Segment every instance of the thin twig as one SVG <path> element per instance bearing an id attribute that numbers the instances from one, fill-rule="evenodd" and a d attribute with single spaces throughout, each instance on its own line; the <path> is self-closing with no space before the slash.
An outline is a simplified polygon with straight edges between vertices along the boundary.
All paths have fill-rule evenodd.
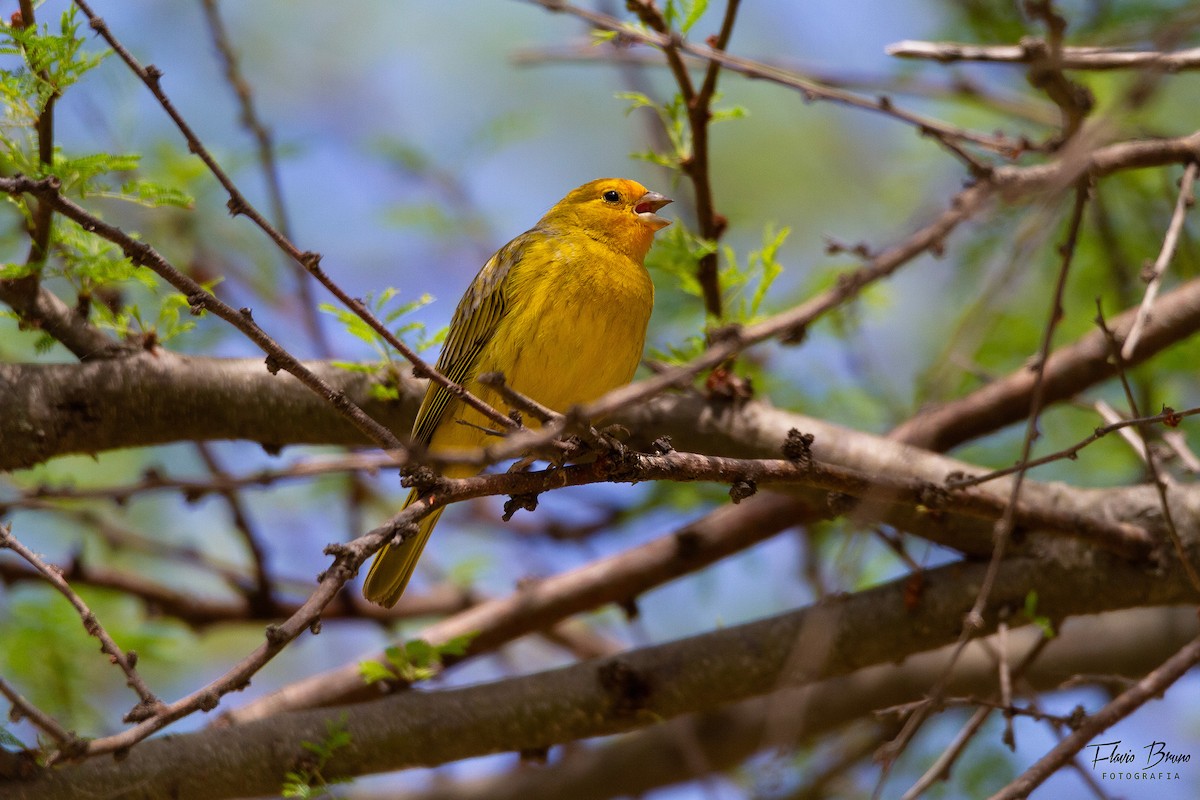
<path id="1" fill-rule="evenodd" d="M 245 215 L 285 253 L 310 273 L 347 308 L 366 323 L 392 347 L 411 363 L 419 374 L 446 388 L 451 394 L 506 430 L 516 427 L 512 420 L 445 376 L 402 341 L 373 314 L 362 301 L 349 295 L 328 276 L 320 266 L 321 254 L 311 251 L 302 251 L 265 218 L 245 197 L 197 136 L 161 87 L 162 71 L 152 65 L 144 67 L 113 34 L 103 19 L 96 15 L 85 0 L 73 0 L 89 20 L 91 27 L 99 33 L 113 50 L 149 89 L 186 139 L 189 150 L 200 158 L 229 195 L 228 209 L 232 215 Z M 398 443 L 384 446 L 396 447 Z"/>
<path id="2" fill-rule="evenodd" d="M 264 177 L 274 223 L 285 239 L 294 240 L 286 209 L 271 132 L 260 118 L 255 106 L 250 85 L 241 71 L 240 63 L 220 14 L 217 0 L 202 0 L 202 4 L 215 47 L 220 55 L 226 78 L 239 103 L 241 121 L 255 139 L 259 160 Z M 321 325 L 310 283 L 310 274 L 296 261 L 289 259 L 296 285 L 298 303 L 303 323 L 319 354 L 328 358 L 332 353 L 328 339 Z"/>
<path id="3" fill-rule="evenodd" d="M 1017 461 L 1019 467 L 1010 489 L 1008 506 L 994 527 L 992 556 L 972 608 L 964 617 L 962 629 L 953 654 L 941 677 L 929 694 L 937 699 L 943 694 L 954 666 L 967 645 L 984 624 L 983 612 L 991 595 L 1016 520 L 1013 513 L 1017 506 L 1034 440 L 1037 435 L 1037 423 L 1042 407 L 1044 369 L 1050 353 L 1054 333 L 1063 315 L 1062 304 L 1067 276 L 1073 257 L 1088 193 L 1088 183 L 1080 182 L 1076 187 L 1075 200 L 1067 227 L 1067 239 L 1060 249 L 1061 259 L 1050 311 L 1034 366 L 1034 382 L 1020 455 Z M 877 787 L 881 787 L 892 764 L 924 722 L 931 708 L 931 703 L 911 716 L 900 733 L 882 755 L 885 765 Z"/>
<path id="4" fill-rule="evenodd" d="M 155 618 L 171 618 L 197 630 L 225 624 L 244 625 L 248 622 L 275 622 L 296 612 L 301 603 L 293 600 L 280 600 L 273 609 L 252 606 L 242 594 L 226 599 L 189 593 L 147 578 L 142 574 L 91 565 L 76 557 L 63 571 L 64 578 L 75 587 L 87 586 L 108 589 L 141 602 Z M 395 607 L 388 609 L 356 599 L 354 594 L 343 593 L 322 612 L 322 620 L 355 620 L 385 623 L 457 613 L 471 606 L 476 601 L 471 593 L 448 584 L 442 584 L 422 592 L 408 592 Z M 2 560 L 0 564 L 0 583 L 45 583 L 45 575 L 14 560 Z M 311 589 L 311 580 L 303 583 L 304 591 Z M 294 583 L 299 587 L 301 582 L 281 580 L 277 583 Z"/>
<path id="5" fill-rule="evenodd" d="M 1124 433 L 1127 429 L 1159 423 L 1177 424 L 1179 419 L 1200 414 L 1200 407 L 1179 411 L 1169 409 L 1152 416 L 1110 420 L 1106 425 L 1095 428 L 1091 434 L 1072 445 L 1044 456 L 977 476 L 952 478 L 946 481 L 946 487 L 954 489 L 980 485 L 1015 473 L 1023 467 L 1029 469 L 1062 460 L 1072 460 L 1086 447 L 1114 432 Z M 1096 403 L 1097 410 L 1103 415 L 1100 404 Z"/>
<path id="6" fill-rule="evenodd" d="M 680 164 L 681 171 L 691 180 L 695 192 L 697 221 L 701 238 L 716 243 L 725 231 L 726 219 L 715 211 L 709 165 L 708 129 L 712 116 L 711 109 L 721 65 L 715 59 L 707 62 L 704 78 L 699 88 L 695 87 L 680 49 L 683 40 L 668 27 L 665 17 L 652 0 L 636 0 L 628 6 L 650 29 L 665 37 L 666 42 L 661 49 L 679 88 L 680 96 L 686 109 L 692 147 Z M 722 317 L 722 298 L 718 272 L 718 259 L 715 251 L 702 255 L 697 265 L 697 279 L 702 289 L 706 312 L 717 320 Z M 725 51 L 737 16 L 740 0 L 728 0 L 719 33 L 709 40 L 713 51 Z"/>
<path id="7" fill-rule="evenodd" d="M 1200 48 L 1192 48 L 1175 52 L 1122 50 L 1114 48 L 1063 46 L 1059 56 L 1062 68 L 1076 70 L 1158 69 L 1167 72 L 1177 72 L 1200 69 Z M 1010 45 L 982 45 L 947 42 L 905 40 L 887 46 L 884 51 L 891 56 L 902 58 L 933 60 L 943 64 L 964 61 L 999 63 L 1027 64 L 1035 57 L 1024 44 Z"/>
<path id="8" fill-rule="evenodd" d="M 1111 428 L 1116 427 L 1121 437 L 1129 446 L 1141 461 L 1146 462 L 1149 458 L 1146 441 L 1139 436 L 1137 432 L 1147 423 L 1128 424 L 1110 404 L 1102 399 L 1096 401 L 1093 406 L 1102 419 L 1106 422 L 1106 427 Z M 1159 415 L 1169 418 L 1167 415 Z"/>
<path id="9" fill-rule="evenodd" d="M 1075 730 L 1020 776 L 991 797 L 990 800 L 1020 800 L 1029 796 L 1033 791 L 1073 758 L 1099 734 L 1152 700 L 1160 696 L 1190 669 L 1200 663 L 1200 639 L 1196 639 L 1183 647 L 1160 666 L 1087 719 Z"/>
<path id="10" fill-rule="evenodd" d="M 48 257 L 52 230 L 53 208 L 44 199 L 34 197 L 33 208 L 30 212 L 30 247 L 26 262 L 27 276 L 10 279 L 0 279 L 0 299 L 11 307 L 24 325 L 42 330 L 61 343 L 81 360 L 119 355 L 124 349 L 103 332 L 91 325 L 79 308 L 71 309 L 54 294 L 41 285 L 41 271 Z M 35 121 L 39 161 L 48 172 L 52 164 L 54 149 L 54 108 L 59 95 L 55 92 L 49 94 Z M 33 0 L 20 0 L 19 25 L 27 30 L 36 26 Z M 37 71 L 38 79 L 49 82 L 49 75 L 44 68 Z"/>
<path id="11" fill-rule="evenodd" d="M 0 676 L 0 693 L 10 702 L 12 709 L 9 715 L 10 719 L 26 718 L 35 726 L 51 737 L 61 749 L 76 748 L 78 740 L 74 734 L 66 729 L 50 715 L 40 709 L 25 698 L 9 683 Z M 7 528 L 0 528 L 0 536 L 6 535 Z"/>
<path id="12" fill-rule="evenodd" d="M 288 466 L 275 469 L 264 469 L 240 475 L 222 474 L 203 480 L 167 477 L 157 470 L 147 470 L 140 480 L 126 484 L 80 488 L 69 485 L 39 485 L 23 491 L 21 497 L 4 501 L 3 506 L 17 508 L 40 505 L 47 500 L 80 500 L 103 499 L 122 505 L 138 495 L 166 491 L 179 492 L 189 501 L 199 500 L 207 495 L 250 488 L 267 488 L 281 481 L 302 479 L 347 472 L 363 472 L 374 476 L 381 469 L 402 466 L 404 462 L 393 455 L 381 452 L 370 452 L 307 459 Z"/>
<path id="13" fill-rule="evenodd" d="M 35 198 L 35 207 L 32 213 L 31 245 L 27 260 L 27 266 L 33 273 L 31 277 L 35 283 L 40 280 L 40 271 L 48 256 L 52 229 L 52 208 L 43 198 Z M 34 123 L 38 142 L 38 159 L 44 170 L 49 171 L 52 165 L 54 153 L 54 107 L 60 93 L 50 92 Z M 26 29 L 36 28 L 33 0 L 20 0 L 21 26 Z M 51 80 L 48 71 L 43 67 L 37 73 L 40 80 L 47 83 Z M 30 69 L 36 65 L 29 63 Z"/>
<path id="14" fill-rule="evenodd" d="M 1061 261 L 1052 298 L 1052 303 L 1035 363 L 1035 382 L 1030 401 L 1030 408 L 1018 463 L 1024 465 L 1029 460 L 1034 442 L 1038 435 L 1038 421 L 1042 408 L 1045 366 L 1052 348 L 1054 334 L 1064 314 L 1062 305 L 1066 287 L 1066 281 L 1076 250 L 1076 246 L 1090 187 L 1087 182 L 1082 182 L 1076 187 L 1071 216 L 1067 224 L 1067 239 L 1061 247 Z M 964 642 L 978 626 L 1015 523 L 1015 519 L 1011 511 L 1006 513 L 997 525 L 995 533 L 995 548 L 986 578 L 980 589 L 976 602 L 964 623 Z M 1011 490 L 1008 509 L 1016 509 L 1028 466 L 1017 471 Z"/>
<path id="15" fill-rule="evenodd" d="M 1176 527 L 1167 494 L 1168 486 L 1160 471 L 1149 443 L 1146 428 L 1139 426 L 1138 431 L 1144 443 L 1145 461 L 1153 483 L 1158 494 L 1163 526 L 1190 583 L 1200 591 L 1200 577 L 1189 556 Z M 1138 405 L 1126 373 L 1119 343 L 1105 321 L 1098 298 L 1096 322 L 1109 341 L 1112 357 L 1117 365 L 1117 372 L 1132 416 L 1138 416 Z"/>
<path id="16" fill-rule="evenodd" d="M 246 593 L 248 604 L 266 616 L 275 612 L 275 601 L 273 583 L 267 565 L 267 556 L 258 536 L 254 530 L 247 511 L 237 491 L 232 489 L 225 489 L 218 492 L 229 511 L 235 528 L 239 533 L 250 554 L 254 572 L 254 587 Z M 210 444 L 199 442 L 195 447 L 210 474 L 216 479 L 228 478 L 228 474 L 217 458 Z"/>
<path id="17" fill-rule="evenodd" d="M 931 766 L 926 771 L 904 794 L 900 800 L 914 800 L 938 782 L 947 778 L 954 764 L 961 756 L 970 742 L 980 730 L 995 708 L 994 704 L 983 701 L 974 701 L 980 706 Z M 1042 634 L 1011 672 L 1012 679 L 1019 679 L 1034 663 L 1049 643 L 1050 639 Z M 954 703 L 950 698 L 940 702 L 946 706 Z M 929 698 L 925 697 L 922 702 L 929 703 Z"/>
<path id="18" fill-rule="evenodd" d="M 135 239 L 116 226 L 109 224 L 86 210 L 62 194 L 60 180 L 54 177 L 39 180 L 18 176 L 10 178 L 0 178 L 0 191 L 14 195 L 31 194 L 46 200 L 55 210 L 76 222 L 84 229 L 118 245 L 133 264 L 148 267 L 182 293 L 195 313 L 207 310 L 234 326 L 267 354 L 267 368 L 273 371 L 284 370 L 292 374 L 311 390 L 328 401 L 370 440 L 385 448 L 405 450 L 404 445 L 389 429 L 375 421 L 343 393 L 335 390 L 287 351 L 254 322 L 249 309 L 236 310 L 173 265 L 146 242 Z"/>
<path id="19" fill-rule="evenodd" d="M 15 538 L 11 532 L 11 524 L 0 525 L 0 548 L 11 549 L 35 568 L 69 601 L 79 615 L 88 634 L 98 639 L 101 644 L 101 649 L 125 674 L 128 686 L 138 695 L 140 703 L 124 716 L 125 722 L 136 722 L 159 713 L 164 705 L 148 687 L 136 669 L 137 655 L 131 651 L 128 655 L 119 647 L 83 600 L 74 591 L 58 572 Z"/>
<path id="20" fill-rule="evenodd" d="M 1050 149 L 1056 149 L 1066 142 L 1074 138 L 1081 128 L 1086 117 L 1094 109 L 1095 99 L 1087 88 L 1071 80 L 1063 70 L 1061 56 L 1067 23 L 1067 19 L 1056 11 L 1052 0 L 1026 0 L 1024 7 L 1030 15 L 1043 21 L 1047 29 L 1047 35 L 1045 41 L 1031 37 L 1023 42 L 1030 53 L 1027 79 L 1031 86 L 1042 91 L 1059 107 L 1061 115 L 1061 134 L 1050 143 Z"/>
<path id="21" fill-rule="evenodd" d="M 935 119 L 900 109 L 889 98 L 867 98 L 850 92 L 839 90 L 763 62 L 732 55 L 711 47 L 698 45 L 662 33 L 633 26 L 617 18 L 572 5 L 562 0 L 527 0 L 550 11 L 566 13 L 589 22 L 597 29 L 615 32 L 629 41 L 644 43 L 665 51 L 668 47 L 708 61 L 719 63 L 722 67 L 754 79 L 761 79 L 799 91 L 806 100 L 822 100 L 885 115 L 911 126 L 919 131 L 954 140 L 965 141 L 1005 155 L 1023 152 L 1029 145 L 1000 135 L 984 135 L 956 127 Z"/>
<path id="22" fill-rule="evenodd" d="M 428 498 L 422 498 L 407 507 L 383 524 L 346 545 L 329 545 L 325 552 L 333 557 L 333 564 L 319 576 L 317 586 L 299 608 L 284 621 L 267 627 L 264 642 L 222 675 L 180 699 L 168 704 L 158 703 L 152 714 L 141 719 L 138 724 L 119 733 L 88 741 L 85 756 L 122 752 L 175 721 L 199 710 L 213 710 L 225 694 L 245 688 L 252 677 L 294 640 L 306 631 L 319 632 L 321 615 L 324 609 L 331 604 L 347 582 L 353 578 L 362 563 L 385 544 L 405 535 L 420 518 L 433 510 Z"/>
<path id="23" fill-rule="evenodd" d="M 1128 360 L 1135 351 L 1145 326 L 1152 312 L 1152 308 L 1161 286 L 1163 277 L 1176 251 L 1187 210 L 1194 204 L 1193 190 L 1198 168 L 1196 161 L 1188 164 L 1181 179 L 1179 192 L 1174 210 L 1158 256 L 1149 271 L 1146 291 L 1133 324 L 1121 348 L 1121 359 Z"/>

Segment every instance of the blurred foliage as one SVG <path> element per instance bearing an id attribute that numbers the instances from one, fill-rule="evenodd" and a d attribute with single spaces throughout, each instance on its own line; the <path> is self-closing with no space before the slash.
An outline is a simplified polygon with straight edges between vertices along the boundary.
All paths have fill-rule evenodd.
<path id="1" fill-rule="evenodd" d="M 105 658 L 97 658 L 98 642 L 85 633 L 78 613 L 60 594 L 46 587 L 28 587 L 10 590 L 0 618 L 0 673 L 20 687 L 27 699 L 60 721 L 65 727 L 82 731 L 111 725 L 107 707 L 117 693 L 124 693 L 123 702 L 131 708 L 138 699 L 125 687 L 123 678 Z M 78 592 L 125 652 L 136 652 L 142 669 L 178 668 L 185 656 L 187 636 L 175 622 L 150 620 L 139 603 L 121 593 L 85 589 Z"/>

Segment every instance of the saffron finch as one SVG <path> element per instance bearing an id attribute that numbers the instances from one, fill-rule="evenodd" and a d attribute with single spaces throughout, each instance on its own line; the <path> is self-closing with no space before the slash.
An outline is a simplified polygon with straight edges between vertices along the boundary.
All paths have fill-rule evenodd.
<path id="1" fill-rule="evenodd" d="M 632 180 L 607 178 L 590 182 L 570 192 L 532 228 L 500 248 L 481 269 L 457 306 L 436 369 L 501 412 L 508 408 L 498 393 L 475 378 L 498 371 L 512 389 L 560 412 L 592 400 L 630 380 L 640 360 L 655 290 L 643 263 L 656 232 L 671 223 L 655 213 L 672 201 Z M 415 420 L 411 437 L 435 454 L 473 451 L 483 446 L 495 424 L 431 381 Z M 366 599 L 390 608 L 398 601 L 441 513 L 440 507 L 421 521 L 417 532 L 399 544 L 388 544 L 377 555 L 363 587 Z M 470 465 L 451 465 L 442 473 L 448 477 L 467 477 L 479 471 Z M 417 498 L 415 489 L 406 500 L 406 506 Z"/>

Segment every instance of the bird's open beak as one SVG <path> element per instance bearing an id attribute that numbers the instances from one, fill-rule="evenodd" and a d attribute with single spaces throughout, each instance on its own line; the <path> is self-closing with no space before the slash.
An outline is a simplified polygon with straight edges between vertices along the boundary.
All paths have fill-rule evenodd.
<path id="1" fill-rule="evenodd" d="M 656 231 L 666 227 L 671 224 L 671 220 L 658 216 L 655 212 L 674 201 L 654 191 L 649 191 L 640 198 L 635 206 L 635 212 L 641 221 Z"/>

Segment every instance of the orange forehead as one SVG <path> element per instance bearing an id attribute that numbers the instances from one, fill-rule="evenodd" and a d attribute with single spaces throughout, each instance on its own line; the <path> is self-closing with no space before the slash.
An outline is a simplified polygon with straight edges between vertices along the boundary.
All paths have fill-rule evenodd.
<path id="1" fill-rule="evenodd" d="M 601 178 L 582 185 L 569 194 L 567 200 L 584 201 L 602 197 L 604 193 L 613 190 L 618 191 L 627 202 L 634 201 L 644 195 L 648 190 L 642 185 L 636 181 L 620 178 Z"/>

